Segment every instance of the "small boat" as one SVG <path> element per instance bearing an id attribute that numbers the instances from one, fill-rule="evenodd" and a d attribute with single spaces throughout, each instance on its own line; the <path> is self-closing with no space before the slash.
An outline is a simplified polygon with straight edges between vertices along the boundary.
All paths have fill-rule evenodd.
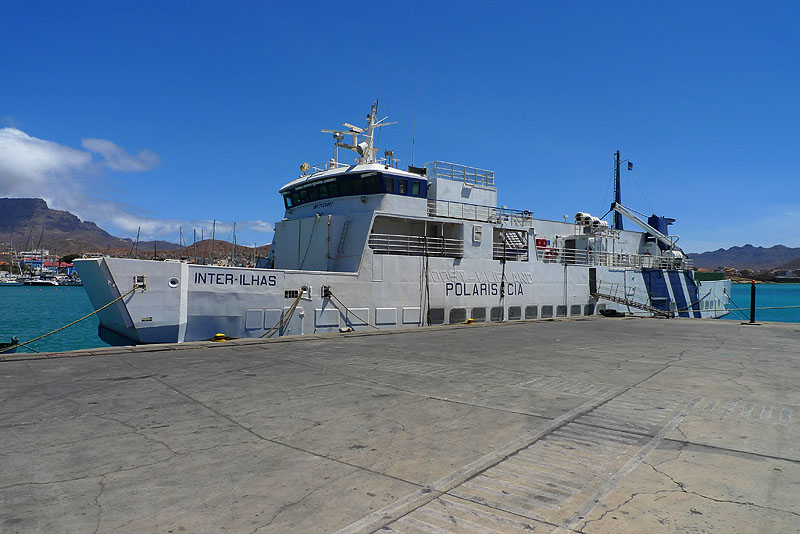
<path id="1" fill-rule="evenodd" d="M 60 285 L 58 281 L 53 278 L 34 278 L 30 279 L 27 279 L 23 282 L 25 286 L 56 286 Z"/>
<path id="2" fill-rule="evenodd" d="M 10 342 L 0 342 L 0 356 L 7 354 L 15 353 L 19 344 L 19 340 L 17 336 L 12 337 Z"/>
<path id="3" fill-rule="evenodd" d="M 13 277 L 8 276 L 0 278 L 0 287 L 20 286 L 25 285 L 23 281 Z"/>

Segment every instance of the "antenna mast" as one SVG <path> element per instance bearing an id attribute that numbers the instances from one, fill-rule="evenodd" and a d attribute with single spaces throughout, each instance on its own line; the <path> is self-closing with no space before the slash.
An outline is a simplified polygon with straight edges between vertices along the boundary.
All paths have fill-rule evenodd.
<path id="1" fill-rule="evenodd" d="M 615 154 L 615 176 L 614 193 L 615 197 L 614 204 L 621 204 L 620 162 L 620 153 L 618 149 Z M 623 224 L 622 215 L 618 212 L 614 210 L 614 223 L 613 228 L 617 230 L 623 230 Z"/>

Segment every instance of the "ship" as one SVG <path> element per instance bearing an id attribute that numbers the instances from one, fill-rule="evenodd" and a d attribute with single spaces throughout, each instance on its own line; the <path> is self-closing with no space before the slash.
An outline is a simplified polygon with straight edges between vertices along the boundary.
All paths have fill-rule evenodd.
<path id="1" fill-rule="evenodd" d="M 375 101 L 362 128 L 346 122 L 341 129 L 321 131 L 333 135 L 334 157 L 320 165 L 301 164 L 299 176 L 279 189 L 286 213 L 276 225 L 269 254 L 256 268 L 197 264 L 178 260 L 158 261 L 110 257 L 74 260 L 81 279 L 99 317 L 101 338 L 112 344 L 174 343 L 215 339 L 252 338 L 418 327 L 436 325 L 606 316 L 641 315 L 667 318 L 716 318 L 728 313 L 730 280 L 695 280 L 692 260 L 677 246 L 678 237 L 668 232 L 675 219 L 653 215 L 647 218 L 621 204 L 619 151 L 615 156 L 615 197 L 611 206 L 612 224 L 583 210 L 563 222 L 537 218 L 532 211 L 499 207 L 494 171 L 439 160 L 403 169 L 388 149 L 381 158 L 374 144 L 377 129 L 394 123 L 378 118 Z M 338 160 L 340 149 L 357 154 L 353 164 Z M 635 231 L 623 228 L 623 217 L 640 228 Z"/>

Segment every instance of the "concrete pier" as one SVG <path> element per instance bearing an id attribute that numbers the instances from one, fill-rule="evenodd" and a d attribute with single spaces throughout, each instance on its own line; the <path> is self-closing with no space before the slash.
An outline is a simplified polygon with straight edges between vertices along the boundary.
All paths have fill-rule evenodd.
<path id="1" fill-rule="evenodd" d="M 272 341 L 238 341 L 102 349 L 61 354 L 6 357 L 0 367 L 0 532 L 187 532 L 506 533 L 800 532 L 800 325 L 774 324 L 748 326 L 722 321 L 594 318 L 429 328 L 384 333 L 313 336 Z"/>

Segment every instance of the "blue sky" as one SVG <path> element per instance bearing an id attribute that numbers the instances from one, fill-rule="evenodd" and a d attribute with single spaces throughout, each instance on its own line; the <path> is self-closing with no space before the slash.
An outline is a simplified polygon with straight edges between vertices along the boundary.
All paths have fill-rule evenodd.
<path id="1" fill-rule="evenodd" d="M 610 202 L 614 150 L 634 162 L 634 171 L 624 173 L 623 203 L 642 212 L 676 217 L 681 246 L 692 252 L 744 244 L 800 246 L 800 235 L 794 228 L 800 216 L 800 3 L 656 2 L 421 2 L 351 5 L 327 2 L 134 2 L 8 2 L 0 6 L 0 56 L 4 77 L 0 92 L 0 196 L 39 196 L 122 237 L 134 237 L 140 225 L 144 236 L 176 240 L 180 224 L 186 237 L 215 219 L 222 222 L 217 236 L 226 239 L 235 220 L 240 244 L 269 243 L 272 223 L 284 214 L 278 188 L 298 175 L 301 162 L 319 163 L 332 157 L 331 139 L 319 129 L 338 127 L 343 120 L 361 125 L 372 101 L 380 97 L 380 113 L 400 124 L 382 129 L 377 146 L 394 150 L 402 165 L 411 164 L 411 137 L 416 102 L 415 164 L 438 159 L 496 170 L 501 204 L 553 220 L 580 210 L 603 216 Z"/>

